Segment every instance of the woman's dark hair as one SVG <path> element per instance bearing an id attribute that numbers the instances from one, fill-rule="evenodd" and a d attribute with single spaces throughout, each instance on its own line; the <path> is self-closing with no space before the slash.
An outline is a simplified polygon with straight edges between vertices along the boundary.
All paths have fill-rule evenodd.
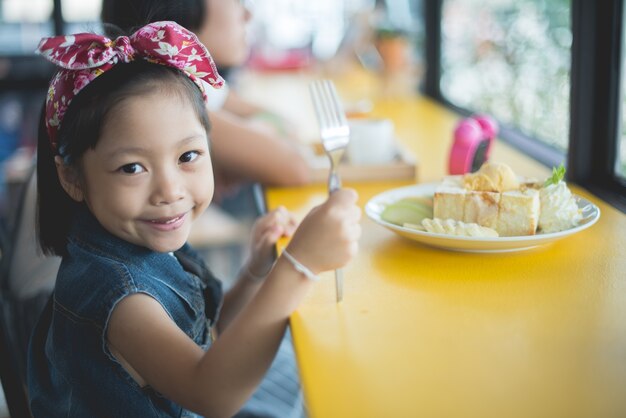
<path id="1" fill-rule="evenodd" d="M 129 98 L 143 96 L 155 92 L 161 92 L 171 95 L 178 95 L 192 105 L 196 115 L 208 134 L 210 129 L 210 124 L 200 89 L 186 76 L 176 69 L 139 59 L 127 64 L 119 64 L 97 78 L 84 88 L 72 101 L 62 121 L 58 136 L 58 154 L 63 160 L 64 164 L 72 168 L 80 178 L 81 168 L 81 158 L 86 151 L 95 147 L 108 120 L 116 106 Z M 72 220 L 76 212 L 84 203 L 79 203 L 70 198 L 62 187 L 57 174 L 53 153 L 45 124 L 45 106 L 40 119 L 38 139 L 37 164 L 38 188 L 38 220 L 39 244 L 45 254 L 62 256 L 66 254 L 67 238 Z"/>
<path id="2" fill-rule="evenodd" d="M 102 4 L 101 17 L 107 37 L 114 38 L 125 33 L 133 33 L 138 29 L 150 23 L 161 21 L 174 21 L 188 30 L 197 34 L 205 22 L 207 14 L 206 0 L 103 0 Z M 216 62 L 218 70 L 222 77 L 228 81 L 231 69 Z"/>
<path id="3" fill-rule="evenodd" d="M 102 4 L 101 19 L 103 23 L 115 25 L 127 33 L 132 33 L 141 27 L 153 22 L 166 20 L 173 21 L 193 32 L 198 31 L 203 25 L 206 14 L 206 0 L 103 0 Z"/>

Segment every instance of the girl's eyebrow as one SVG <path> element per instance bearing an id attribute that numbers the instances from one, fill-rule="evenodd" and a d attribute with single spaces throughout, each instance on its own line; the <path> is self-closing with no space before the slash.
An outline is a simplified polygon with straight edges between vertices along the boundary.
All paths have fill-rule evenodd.
<path id="1" fill-rule="evenodd" d="M 149 148 L 138 147 L 134 147 L 123 147 L 115 149 L 106 155 L 107 158 L 111 158 L 115 157 L 119 155 L 128 154 L 146 154 L 149 150 Z M 181 139 L 174 145 L 178 148 L 186 145 L 186 144 L 197 140 L 206 138 L 206 135 L 197 133 Z"/>

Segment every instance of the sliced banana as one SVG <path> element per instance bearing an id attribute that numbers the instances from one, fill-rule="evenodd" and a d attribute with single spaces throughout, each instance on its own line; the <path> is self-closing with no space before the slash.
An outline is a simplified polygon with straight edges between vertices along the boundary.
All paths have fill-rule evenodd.
<path id="1" fill-rule="evenodd" d="M 481 226 L 475 223 L 466 223 L 450 219 L 446 219 L 444 220 L 436 218 L 432 219 L 424 218 L 421 223 L 423 227 L 427 232 L 459 236 L 484 237 L 498 237 L 499 235 L 494 229 Z"/>

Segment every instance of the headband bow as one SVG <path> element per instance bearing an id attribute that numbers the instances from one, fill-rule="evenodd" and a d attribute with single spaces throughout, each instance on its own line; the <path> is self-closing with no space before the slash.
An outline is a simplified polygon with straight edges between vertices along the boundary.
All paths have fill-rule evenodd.
<path id="1" fill-rule="evenodd" d="M 194 34 L 174 22 L 164 21 L 149 24 L 141 28 L 129 37 L 122 36 L 112 40 L 106 37 L 89 33 L 43 38 L 38 47 L 36 52 L 62 69 L 51 80 L 46 101 L 45 121 L 52 147 L 56 152 L 58 144 L 58 132 L 64 116 L 72 100 L 85 86 L 120 62 L 128 63 L 138 57 L 151 62 L 179 69 L 199 87 L 206 102 L 207 96 L 204 82 L 215 88 L 223 87 L 224 81 L 218 73 L 212 58 L 206 48 Z"/>

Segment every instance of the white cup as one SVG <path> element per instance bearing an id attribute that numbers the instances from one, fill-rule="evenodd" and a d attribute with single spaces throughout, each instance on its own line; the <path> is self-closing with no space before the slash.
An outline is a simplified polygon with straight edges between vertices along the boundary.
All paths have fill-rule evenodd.
<path id="1" fill-rule="evenodd" d="M 382 164 L 387 163 L 393 160 L 395 156 L 394 135 L 394 126 L 392 121 L 388 119 L 354 119 L 349 120 L 350 132 L 350 141 L 347 148 L 347 155 L 351 164 Z"/>

